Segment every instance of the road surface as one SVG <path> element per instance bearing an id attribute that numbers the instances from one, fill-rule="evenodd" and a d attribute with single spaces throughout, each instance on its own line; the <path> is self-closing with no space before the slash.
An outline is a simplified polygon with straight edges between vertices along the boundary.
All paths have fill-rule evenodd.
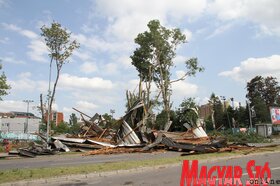
<path id="1" fill-rule="evenodd" d="M 159 186 L 166 185 L 175 186 L 180 184 L 180 180 L 181 176 L 182 167 L 179 163 L 178 165 L 174 165 L 162 166 L 154 168 L 145 168 L 136 170 L 115 172 L 107 173 L 103 173 L 98 175 L 92 174 L 86 176 L 84 175 L 70 176 L 62 178 L 57 178 L 45 180 L 39 180 L 32 182 L 21 182 L 17 185 L 33 185 L 68 186 L 108 186 L 117 185 L 126 186 L 130 185 L 149 186 Z M 257 165 L 264 165 L 265 162 L 269 162 L 269 166 L 271 170 L 272 175 L 272 179 L 280 181 L 280 163 L 279 159 L 280 155 L 280 151 L 275 153 L 270 153 L 254 155 L 233 158 L 218 160 L 212 160 L 209 162 L 204 162 L 200 164 L 200 166 L 205 165 L 209 167 L 215 165 L 219 165 L 223 166 L 232 165 L 232 166 L 237 165 L 242 167 L 243 171 L 242 182 L 245 183 L 244 181 L 248 179 L 247 172 L 245 168 L 249 160 L 255 160 Z M 275 183 L 269 185 L 280 185 Z"/>
<path id="2" fill-rule="evenodd" d="M 83 156 L 80 154 L 65 155 L 65 154 L 58 155 L 42 156 L 38 156 L 35 158 L 30 158 L 8 159 L 10 160 L 4 159 L 0 160 L 0 171 L 3 170 L 16 169 L 31 168 L 54 167 L 60 167 L 80 165 L 87 164 L 114 162 L 137 160 L 157 159 L 160 158 L 176 157 L 181 154 L 177 152 L 168 151 L 166 152 L 141 153 L 123 154 L 100 155 L 95 155 Z"/>

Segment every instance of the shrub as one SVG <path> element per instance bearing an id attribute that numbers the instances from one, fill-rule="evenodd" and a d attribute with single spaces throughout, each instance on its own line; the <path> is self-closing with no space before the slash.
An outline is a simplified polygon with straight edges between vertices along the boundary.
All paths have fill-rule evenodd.
<path id="1" fill-rule="evenodd" d="M 227 138 L 229 142 L 242 143 L 266 143 L 271 142 L 271 139 L 261 136 L 256 133 L 250 132 L 244 132 L 246 133 L 241 132 L 235 133 L 233 134 L 231 130 L 228 130 L 224 131 L 213 131 L 209 133 L 209 136 L 215 137 L 220 136 L 226 137 Z"/>

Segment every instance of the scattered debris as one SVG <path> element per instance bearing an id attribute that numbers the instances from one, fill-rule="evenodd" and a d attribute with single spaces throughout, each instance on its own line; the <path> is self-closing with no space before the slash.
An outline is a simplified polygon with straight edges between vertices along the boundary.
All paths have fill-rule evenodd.
<path id="1" fill-rule="evenodd" d="M 19 155 L 28 157 L 33 158 L 37 156 L 28 150 L 26 149 L 18 149 L 18 151 Z"/>
<path id="2" fill-rule="evenodd" d="M 53 143 L 56 148 L 59 149 L 64 150 L 66 152 L 70 152 L 70 149 L 64 144 L 60 141 L 59 140 L 55 140 Z"/>
<path id="3" fill-rule="evenodd" d="M 116 148 L 106 147 L 104 148 L 88 152 L 87 152 L 83 155 L 92 155 L 107 154 L 111 154 L 128 153 L 145 152 L 146 152 L 148 151 L 143 151 L 143 149 L 141 148 L 130 148 L 122 147 Z"/>
<path id="4" fill-rule="evenodd" d="M 199 119 L 194 120 L 184 124 L 187 130 L 186 132 L 168 132 L 172 122 L 165 126 L 165 130 L 150 130 L 145 124 L 150 115 L 149 111 L 146 111 L 145 104 L 139 100 L 131 104 L 130 102 L 131 107 L 125 115 L 117 121 L 119 128 L 116 130 L 106 127 L 106 121 L 101 115 L 97 113 L 92 117 L 74 108 L 73 109 L 80 113 L 83 123 L 76 135 L 70 135 L 54 136 L 48 141 L 44 135 L 37 134 L 42 140 L 42 144 L 38 144 L 34 142 L 27 148 L 20 148 L 14 152 L 10 152 L 10 155 L 18 155 L 33 158 L 39 155 L 51 155 L 60 152 L 65 152 L 74 151 L 85 152 L 85 155 L 109 154 L 118 153 L 124 153 L 147 152 L 162 150 L 169 150 L 182 152 L 182 156 L 205 153 L 222 152 L 246 149 L 250 149 L 246 153 L 251 153 L 256 149 L 265 147 L 257 147 L 252 144 L 228 144 L 226 138 L 218 137 L 213 139 L 209 137 L 204 130 L 202 121 Z M 186 110 L 197 114 L 197 110 L 193 109 Z"/>
<path id="5" fill-rule="evenodd" d="M 123 120 L 123 122 L 117 133 L 117 144 L 121 144 L 126 145 L 133 144 L 137 145 L 141 143 L 140 139 L 138 137 L 134 131 L 140 126 L 137 126 L 133 131 L 131 128 L 125 120 Z"/>
<path id="6" fill-rule="evenodd" d="M 47 148 L 46 146 L 38 144 L 34 142 L 33 141 L 32 145 L 31 145 L 27 148 L 20 148 L 18 149 L 19 153 L 19 155 L 29 156 L 32 157 L 32 156 L 36 157 L 38 155 L 53 155 L 58 153 L 60 149 L 54 148 Z"/>

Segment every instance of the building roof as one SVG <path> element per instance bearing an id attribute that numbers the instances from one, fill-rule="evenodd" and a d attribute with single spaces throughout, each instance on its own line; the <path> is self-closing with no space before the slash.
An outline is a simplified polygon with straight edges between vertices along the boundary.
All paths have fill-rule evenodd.
<path id="1" fill-rule="evenodd" d="M 0 117 L 3 118 L 27 118 L 25 117 L 34 118 L 38 118 L 40 117 L 36 117 L 33 113 L 27 112 L 29 113 L 25 112 L 12 111 L 10 112 L 5 113 L 3 112 L 1 113 L 0 111 Z"/>

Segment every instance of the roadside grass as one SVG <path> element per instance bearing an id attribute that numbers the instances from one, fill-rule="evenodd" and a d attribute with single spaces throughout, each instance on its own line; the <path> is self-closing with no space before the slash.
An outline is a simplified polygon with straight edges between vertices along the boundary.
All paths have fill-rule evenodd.
<path id="1" fill-rule="evenodd" d="M 0 184 L 8 182 L 14 182 L 22 180 L 31 180 L 35 179 L 55 177 L 67 175 L 84 174 L 93 173 L 97 173 L 109 171 L 124 170 L 139 168 L 146 167 L 150 167 L 164 165 L 180 163 L 184 160 L 195 160 L 193 159 L 202 160 L 214 160 L 217 158 L 228 157 L 232 157 L 250 152 L 252 152 L 252 148 L 251 151 L 247 150 L 228 152 L 216 153 L 202 154 L 183 156 L 174 157 L 170 158 L 161 158 L 149 160 L 140 160 L 120 162 L 100 163 L 95 164 L 92 161 L 92 164 L 75 166 L 67 167 L 57 167 L 45 168 L 23 169 L 15 169 L 3 171 L 0 171 Z M 280 151 L 280 147 L 271 147 L 267 148 L 257 149 L 253 151 L 254 153 L 263 152 L 276 151 Z"/>

